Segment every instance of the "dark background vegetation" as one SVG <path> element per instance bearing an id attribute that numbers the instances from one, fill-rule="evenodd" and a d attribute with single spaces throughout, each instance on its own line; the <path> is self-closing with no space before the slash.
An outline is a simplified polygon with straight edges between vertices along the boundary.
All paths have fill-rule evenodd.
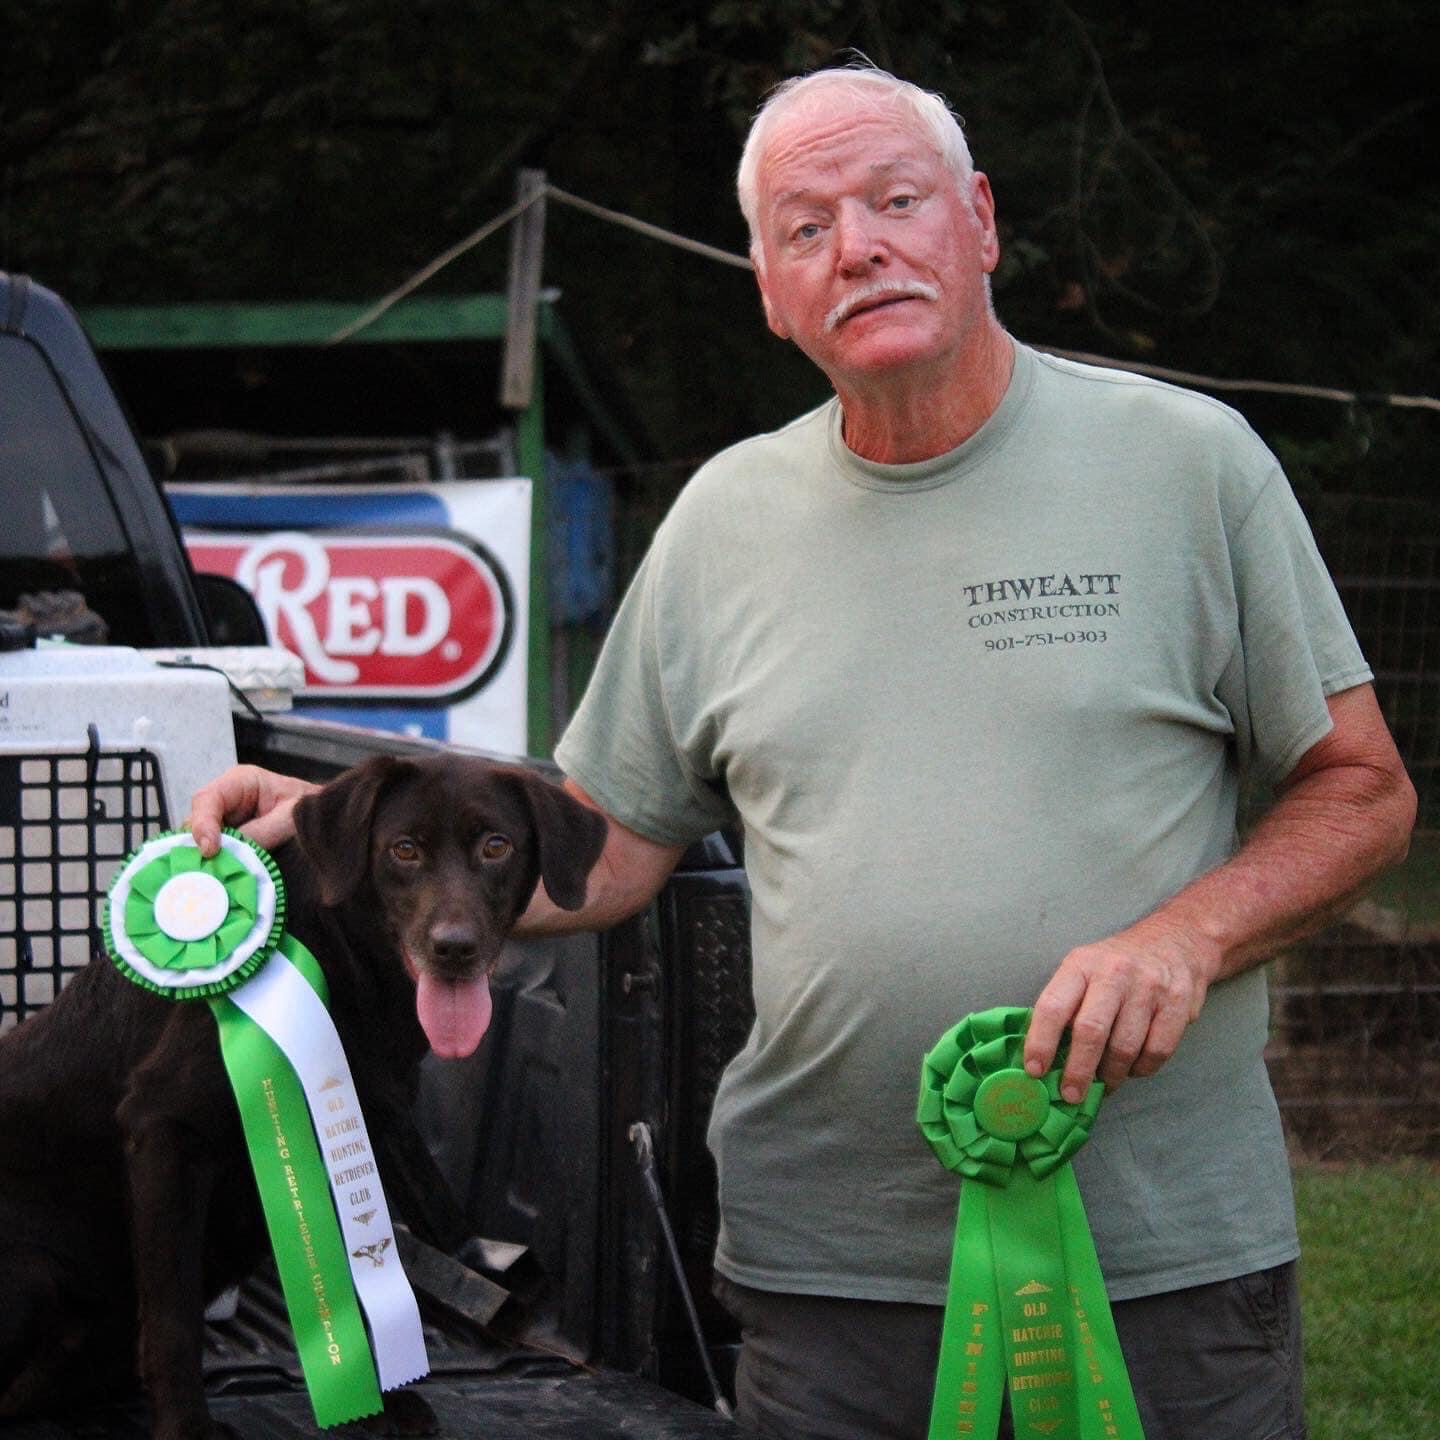
<path id="1" fill-rule="evenodd" d="M 1332 385 L 1368 392 L 1436 393 L 1440 192 L 1430 151 L 1440 10 L 1431 0 L 1221 0 L 1201 6 L 1162 0 L 926 0 L 508 0 L 0 0 L 0 268 L 29 272 L 77 304 L 377 297 L 512 201 L 517 167 L 537 166 L 568 191 L 734 251 L 746 244 L 730 183 L 747 117 L 770 84 L 853 48 L 950 97 L 997 192 L 1005 251 L 996 304 L 1011 331 L 1030 341 L 1205 372 Z M 822 399 L 824 379 L 763 329 L 750 276 L 551 205 L 544 270 L 589 361 L 655 460 L 648 484 L 672 490 L 694 459 Z M 1379 405 L 1232 397 L 1281 451 L 1299 488 L 1426 495 L 1438 416 Z M 503 288 L 508 246 L 496 236 L 432 282 L 432 292 Z"/>

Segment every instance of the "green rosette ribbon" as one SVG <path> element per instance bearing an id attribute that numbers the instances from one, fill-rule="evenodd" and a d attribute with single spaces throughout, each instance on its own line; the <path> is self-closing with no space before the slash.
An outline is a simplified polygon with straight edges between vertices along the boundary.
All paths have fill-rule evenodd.
<path id="1" fill-rule="evenodd" d="M 293 1057 L 247 1010 L 243 986 L 253 990 L 273 957 L 283 956 L 294 971 L 285 977 L 293 1001 L 296 985 L 314 992 L 322 1009 L 328 997 L 320 965 L 301 942 L 284 933 L 284 884 L 270 855 L 234 830 L 225 830 L 217 855 L 203 858 L 187 831 L 156 835 L 125 860 L 111 887 L 103 931 L 107 953 L 127 979 L 172 1001 L 205 1000 L 216 1018 L 222 1056 L 233 1089 L 316 1423 L 327 1428 L 381 1411 L 379 1377 L 327 1171 L 313 1123 L 313 1107 Z"/>
<path id="2" fill-rule="evenodd" d="M 1145 1440 L 1080 1195 L 1069 1161 L 1090 1136 L 1105 1090 L 1097 1081 L 1078 1105 L 1060 1098 L 1061 1062 L 1041 1079 L 1029 1076 L 1023 1066 L 1023 1047 L 1032 1012 L 1024 1008 L 1002 1007 L 972 1014 L 948 1031 L 923 1060 L 917 1123 L 942 1165 L 963 1177 L 929 1434 L 931 1440 L 996 1436 L 1007 1388 L 1015 1436 L 1053 1440 Z"/>
<path id="3" fill-rule="evenodd" d="M 186 838 L 182 831 L 158 838 L 124 865 L 117 879 L 123 895 L 112 894 L 105 935 L 109 955 L 126 976 L 141 986 L 172 999 L 205 998 L 221 995 L 243 983 L 265 962 L 283 932 L 284 886 L 270 856 L 231 831 L 255 856 L 253 865 L 226 849 L 207 859 L 191 844 L 164 842 Z M 123 898 L 118 917 L 115 906 Z"/>

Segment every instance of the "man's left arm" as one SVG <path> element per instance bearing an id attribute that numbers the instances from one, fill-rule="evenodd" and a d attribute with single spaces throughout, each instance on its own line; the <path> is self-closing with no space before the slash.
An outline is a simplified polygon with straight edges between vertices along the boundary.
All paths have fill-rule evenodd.
<path id="1" fill-rule="evenodd" d="M 1231 860 L 1201 876 L 1150 914 L 1110 938 L 1071 950 L 1037 999 L 1025 1049 L 1026 1068 L 1036 1076 L 1048 1070 L 1067 1026 L 1072 1038 L 1061 1086 L 1065 1099 L 1078 1100 L 1093 1077 L 1114 1086 L 1128 1077 L 1152 1075 L 1171 1057 L 1187 1026 L 1198 1016 L 1210 984 L 1260 964 L 1286 945 L 1340 915 L 1372 878 L 1405 856 L 1415 816 L 1415 794 L 1369 685 L 1360 685 L 1329 697 L 1333 729 L 1306 752 L 1278 788 L 1273 806 Z"/>

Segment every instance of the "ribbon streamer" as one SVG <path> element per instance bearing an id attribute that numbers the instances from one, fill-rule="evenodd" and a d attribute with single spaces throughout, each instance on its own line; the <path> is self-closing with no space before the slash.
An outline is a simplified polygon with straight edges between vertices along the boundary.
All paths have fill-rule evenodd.
<path id="1" fill-rule="evenodd" d="M 931 1440 L 992 1439 L 997 1432 L 1007 1386 L 1016 1440 L 1145 1440 L 1078 1188 L 1069 1161 L 1087 1140 L 1103 1097 L 1103 1085 L 1095 1082 L 1079 1105 L 1060 1099 L 1061 1064 L 1039 1080 L 1023 1069 L 1023 1046 L 1031 1015 L 1029 1009 L 1002 1007 L 969 1015 L 944 1035 L 923 1061 L 917 1123 L 941 1164 L 963 1178 L 929 1435 Z"/>
<path id="2" fill-rule="evenodd" d="M 383 1407 L 380 1395 L 429 1371 L 417 1305 L 395 1251 L 393 1231 L 346 1056 L 328 1011 L 324 973 L 306 947 L 283 930 L 285 887 L 271 857 L 235 831 L 225 831 L 216 857 L 202 858 L 187 831 L 154 837 L 124 862 L 111 889 L 105 923 L 106 948 L 122 973 L 139 985 L 172 999 L 206 999 L 216 1017 L 222 1055 L 234 1092 L 316 1422 L 327 1427 L 375 1414 Z"/>
<path id="3" fill-rule="evenodd" d="M 351 1277 L 371 1332 L 380 1389 L 387 1392 L 422 1376 L 429 1371 L 418 1308 L 395 1249 L 394 1232 L 353 1079 L 341 1042 L 326 1008 L 323 975 L 313 955 L 295 938 L 284 934 L 273 957 L 259 973 L 229 996 L 227 1002 L 248 1017 L 283 1053 L 299 1081 L 321 1145 L 326 1178 L 340 1224 Z"/>

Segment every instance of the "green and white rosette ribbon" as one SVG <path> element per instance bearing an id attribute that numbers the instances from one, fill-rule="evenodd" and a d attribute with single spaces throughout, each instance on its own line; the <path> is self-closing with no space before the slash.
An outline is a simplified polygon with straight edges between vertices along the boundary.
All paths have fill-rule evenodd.
<path id="1" fill-rule="evenodd" d="M 107 949 L 118 968 L 135 983 L 172 1000 L 206 1000 L 216 1017 L 223 1059 L 233 1087 L 316 1421 L 328 1428 L 381 1410 L 381 1394 L 429 1372 L 418 1307 L 396 1252 L 394 1234 L 349 1065 L 328 1010 L 325 980 L 314 955 L 284 929 L 284 884 L 270 855 L 236 832 L 226 830 L 216 857 L 203 858 L 188 831 L 158 835 L 127 858 L 111 886 L 104 930 Z"/>
<path id="2" fill-rule="evenodd" d="M 1007 1387 L 1016 1440 L 1144 1440 L 1080 1194 L 1069 1161 L 1087 1139 L 1104 1095 L 1096 1081 L 1079 1105 L 1060 1099 L 1060 1065 L 1036 1079 L 1023 1069 L 1023 1045 L 1031 1010 L 1005 1007 L 972 1014 L 948 1031 L 923 1061 L 917 1124 L 942 1164 L 963 1177 L 929 1439 L 995 1436 Z"/>

